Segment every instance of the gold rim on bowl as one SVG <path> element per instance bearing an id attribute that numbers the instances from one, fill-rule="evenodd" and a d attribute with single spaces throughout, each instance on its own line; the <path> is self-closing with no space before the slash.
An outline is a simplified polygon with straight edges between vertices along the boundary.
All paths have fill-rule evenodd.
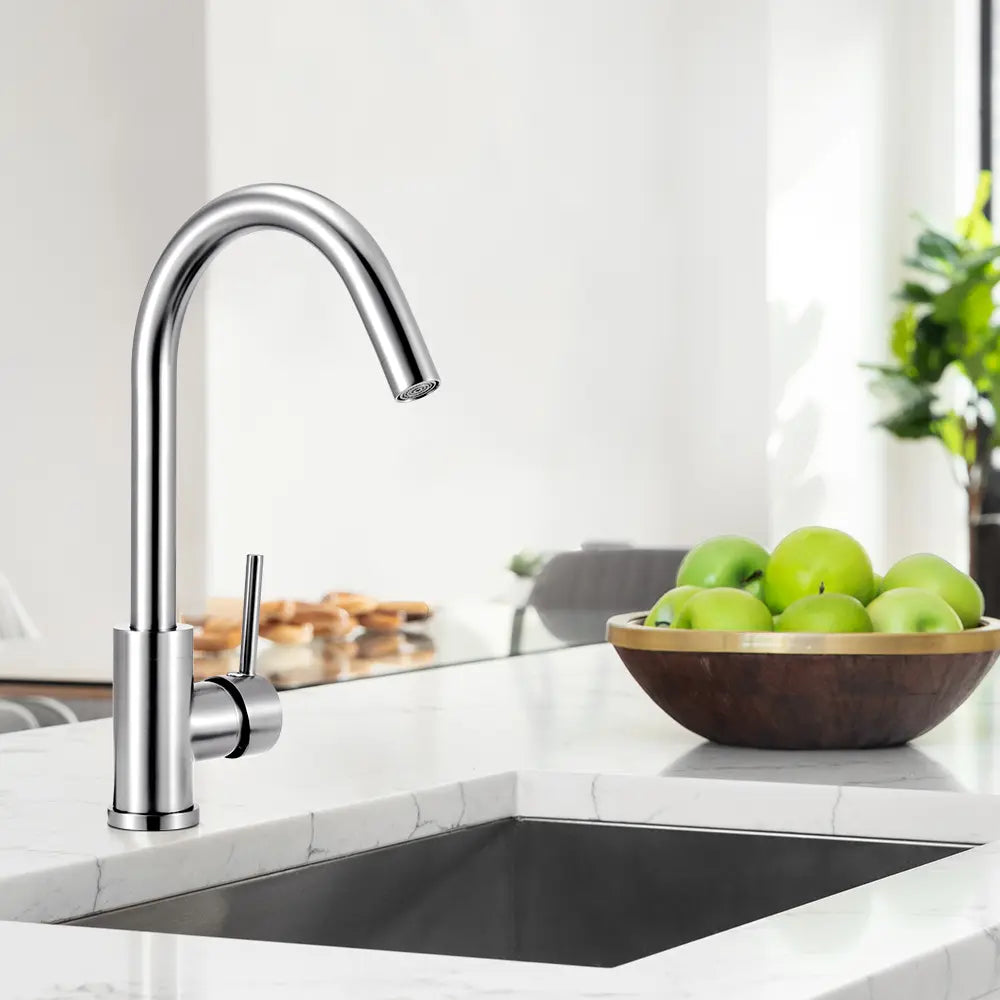
<path id="1" fill-rule="evenodd" d="M 983 618 L 979 627 L 956 633 L 826 633 L 748 632 L 695 630 L 649 627 L 643 625 L 647 612 L 632 612 L 610 618 L 607 627 L 607 639 L 613 646 L 634 650 L 701 652 L 709 653 L 738 652 L 794 654 L 851 654 L 856 655 L 945 654 L 992 651 L 1000 648 L 1000 619 Z"/>

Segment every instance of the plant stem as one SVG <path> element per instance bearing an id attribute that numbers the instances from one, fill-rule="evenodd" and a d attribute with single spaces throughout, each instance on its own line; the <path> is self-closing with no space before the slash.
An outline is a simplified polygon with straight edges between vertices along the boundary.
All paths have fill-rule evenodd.
<path id="1" fill-rule="evenodd" d="M 985 490 L 981 481 L 974 485 L 971 479 L 967 489 L 968 505 L 968 534 L 969 556 L 969 575 L 978 580 L 977 540 L 978 536 L 978 523 L 981 515 Z"/>
<path id="2" fill-rule="evenodd" d="M 968 463 L 966 485 L 968 505 L 969 557 L 969 574 L 978 581 L 979 568 L 977 554 L 978 532 L 992 466 L 992 452 L 993 428 L 979 417 L 976 422 L 974 429 L 970 429 L 972 461 Z"/>

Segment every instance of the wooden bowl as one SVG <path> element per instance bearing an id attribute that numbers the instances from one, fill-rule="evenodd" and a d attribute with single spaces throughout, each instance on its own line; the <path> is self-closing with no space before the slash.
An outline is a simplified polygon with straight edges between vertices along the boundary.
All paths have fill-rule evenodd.
<path id="1" fill-rule="evenodd" d="M 896 746 L 908 742 L 939 724 L 965 701 L 993 665 L 1000 651 L 1000 620 L 985 618 L 977 628 L 951 634 L 836 634 L 675 630 L 642 626 L 645 614 L 633 613 L 610 618 L 606 634 L 635 680 L 661 709 L 686 728 L 707 739 L 723 744 L 771 749 L 855 749 Z"/>

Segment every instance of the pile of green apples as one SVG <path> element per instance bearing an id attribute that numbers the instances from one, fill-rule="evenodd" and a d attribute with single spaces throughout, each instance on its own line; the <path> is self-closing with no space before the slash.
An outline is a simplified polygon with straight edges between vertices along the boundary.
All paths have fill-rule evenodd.
<path id="1" fill-rule="evenodd" d="M 771 553 L 751 539 L 728 535 L 710 539 L 693 548 L 680 564 L 675 587 L 662 596 L 645 619 L 645 626 L 704 630 L 833 633 L 949 633 L 979 626 L 984 610 L 983 594 L 974 580 L 941 557 L 924 553 L 904 557 L 881 576 L 875 573 L 866 550 L 849 534 L 827 527 L 804 527 L 786 536 Z"/>

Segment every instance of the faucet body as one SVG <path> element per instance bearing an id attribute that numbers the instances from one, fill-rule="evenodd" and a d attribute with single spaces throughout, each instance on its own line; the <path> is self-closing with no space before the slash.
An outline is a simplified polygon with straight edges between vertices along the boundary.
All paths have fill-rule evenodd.
<path id="1" fill-rule="evenodd" d="M 126 830 L 184 829 L 199 822 L 192 787 L 193 759 L 217 756 L 235 757 L 268 749 L 279 737 L 281 722 L 280 704 L 270 683 L 253 673 L 254 595 L 259 602 L 260 562 L 248 561 L 240 671 L 193 684 L 193 629 L 176 621 L 176 379 L 179 335 L 187 304 L 203 268 L 230 239 L 260 228 L 291 231 L 315 245 L 340 273 L 361 316 L 396 400 L 417 399 L 438 388 L 438 375 L 392 269 L 371 235 L 345 210 L 311 191 L 274 183 L 237 189 L 208 203 L 185 223 L 166 247 L 150 277 L 138 313 L 132 352 L 132 413 L 131 608 L 129 625 L 115 629 L 113 691 L 115 782 L 109 825 Z"/>

